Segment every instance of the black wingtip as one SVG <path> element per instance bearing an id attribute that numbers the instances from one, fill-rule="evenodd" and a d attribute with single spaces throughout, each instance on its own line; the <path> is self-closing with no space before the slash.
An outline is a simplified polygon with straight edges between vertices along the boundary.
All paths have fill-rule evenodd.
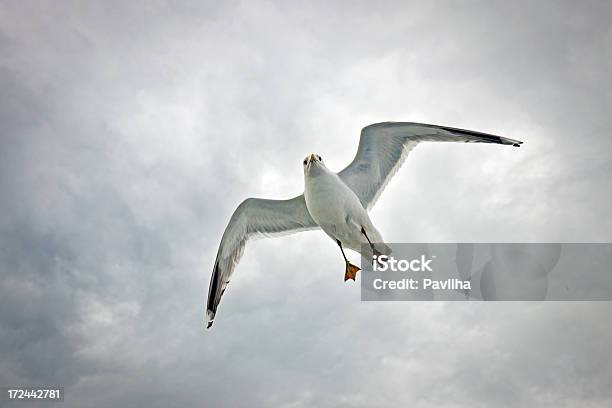
<path id="1" fill-rule="evenodd" d="M 209 321 L 207 324 L 206 328 L 208 329 L 211 328 L 212 324 L 213 326 L 213 321 Z"/>

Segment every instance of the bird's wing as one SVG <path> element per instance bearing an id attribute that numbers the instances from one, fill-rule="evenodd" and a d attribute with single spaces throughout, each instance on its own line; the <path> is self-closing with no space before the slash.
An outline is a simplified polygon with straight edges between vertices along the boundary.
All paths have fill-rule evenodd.
<path id="1" fill-rule="evenodd" d="M 242 255 L 247 240 L 255 235 L 276 236 L 317 228 L 318 226 L 312 218 L 306 206 L 304 196 L 301 195 L 287 200 L 273 200 L 249 198 L 242 202 L 234 212 L 225 230 L 219 247 L 210 282 L 207 306 L 208 327 L 211 326 L 219 303 L 224 291 L 239 260 Z"/>
<path id="2" fill-rule="evenodd" d="M 364 208 L 369 209 L 373 206 L 385 186 L 399 168 L 411 150 L 419 143 L 425 141 L 435 141 L 479 143 L 493 143 L 518 146 L 523 142 L 507 138 L 479 132 L 435 125 L 405 122 L 385 122 L 370 125 L 362 129 L 357 153 L 353 161 L 338 174 L 341 178 L 358 196 Z"/>

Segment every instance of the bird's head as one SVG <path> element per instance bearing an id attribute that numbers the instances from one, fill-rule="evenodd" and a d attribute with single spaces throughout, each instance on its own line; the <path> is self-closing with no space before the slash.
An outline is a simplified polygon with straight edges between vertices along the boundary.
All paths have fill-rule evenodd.
<path id="1" fill-rule="evenodd" d="M 315 154 L 310 154 L 310 155 L 306 157 L 303 161 L 304 173 L 308 172 L 317 168 L 325 167 L 325 165 L 322 160 L 322 156 Z"/>

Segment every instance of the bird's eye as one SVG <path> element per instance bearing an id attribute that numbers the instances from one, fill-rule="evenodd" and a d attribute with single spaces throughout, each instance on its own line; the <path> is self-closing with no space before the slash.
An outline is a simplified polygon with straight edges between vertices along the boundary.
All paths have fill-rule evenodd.
<path id="1" fill-rule="evenodd" d="M 319 161 L 323 161 L 322 160 L 321 156 L 317 155 Z"/>
<path id="2" fill-rule="evenodd" d="M 304 159 L 303 164 L 306 165 L 307 163 L 307 159 Z"/>

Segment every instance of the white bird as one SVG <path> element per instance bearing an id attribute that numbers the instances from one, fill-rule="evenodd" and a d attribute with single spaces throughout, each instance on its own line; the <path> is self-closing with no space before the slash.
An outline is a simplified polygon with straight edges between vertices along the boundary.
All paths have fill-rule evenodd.
<path id="1" fill-rule="evenodd" d="M 273 236 L 320 228 L 338 244 L 345 262 L 345 280 L 354 279 L 359 268 L 348 261 L 344 252 L 345 247 L 361 253 L 363 245 L 375 254 L 390 253 L 389 249 L 383 242 L 382 236 L 373 225 L 367 213 L 372 207 L 388 182 L 400 167 L 408 154 L 418 143 L 426 141 L 437 141 L 504 144 L 519 147 L 522 142 L 508 138 L 467 130 L 427 124 L 402 122 L 385 122 L 370 125 L 362 129 L 357 154 L 351 163 L 339 173 L 328 170 L 319 154 L 311 154 L 303 160 L 305 183 L 304 193 L 288 200 L 276 200 L 249 198 L 243 201 L 234 212 L 225 230 L 219 247 L 210 282 L 207 306 L 207 328 L 212 325 L 221 297 L 242 254 L 247 240 L 256 235 Z"/>

